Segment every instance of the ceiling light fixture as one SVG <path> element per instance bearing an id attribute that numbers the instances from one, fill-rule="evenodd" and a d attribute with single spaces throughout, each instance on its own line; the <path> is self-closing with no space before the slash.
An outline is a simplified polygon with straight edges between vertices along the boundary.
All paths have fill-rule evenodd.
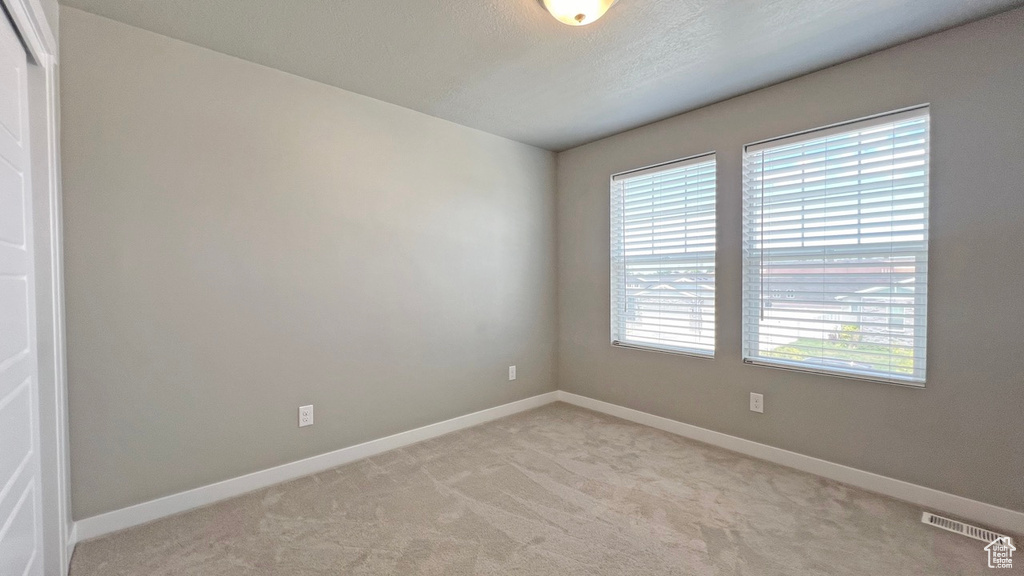
<path id="1" fill-rule="evenodd" d="M 544 6 L 556 19 L 565 24 L 573 26 L 580 26 L 589 24 L 601 18 L 610 7 L 615 4 L 617 0 L 541 0 Z"/>

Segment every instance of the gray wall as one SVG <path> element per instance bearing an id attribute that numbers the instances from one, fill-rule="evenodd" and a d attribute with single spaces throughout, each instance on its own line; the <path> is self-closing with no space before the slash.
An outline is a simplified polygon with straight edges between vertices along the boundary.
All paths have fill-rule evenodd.
<path id="1" fill-rule="evenodd" d="M 59 39 L 59 5 L 57 0 L 40 0 L 40 4 L 47 21 L 47 23 L 53 34 L 55 39 Z"/>
<path id="2" fill-rule="evenodd" d="M 555 389 L 554 158 L 553 154 L 67 8 L 61 10 L 63 149 L 67 316 L 74 517 L 81 518 L 457 416 Z M 316 406 L 316 426 L 298 430 L 296 408 L 309 402 Z M 518 381 L 507 382 L 507 365 L 518 365 Z"/>
<path id="3" fill-rule="evenodd" d="M 1005 507 L 1024 511 L 1024 343 L 1024 10 L 1016 10 L 562 153 L 558 156 L 559 384 L 561 389 Z M 920 390 L 749 366 L 741 363 L 741 149 L 745 143 L 926 102 L 932 105 L 932 193 L 928 388 Z M 718 151 L 718 353 L 714 361 L 610 347 L 609 342 L 609 176 L 616 172 L 709 151 Z M 747 410 L 750 391 L 765 393 L 764 415 Z"/>

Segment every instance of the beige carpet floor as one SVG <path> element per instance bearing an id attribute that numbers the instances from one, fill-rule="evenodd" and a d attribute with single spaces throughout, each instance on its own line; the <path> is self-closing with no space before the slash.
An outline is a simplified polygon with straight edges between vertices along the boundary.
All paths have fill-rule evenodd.
<path id="1" fill-rule="evenodd" d="M 72 564 L 72 576 L 429 574 L 590 575 L 834 575 L 940 575 L 988 573 L 984 544 L 920 524 L 920 510 L 911 505 L 565 404 L 558 403 L 78 545 Z"/>

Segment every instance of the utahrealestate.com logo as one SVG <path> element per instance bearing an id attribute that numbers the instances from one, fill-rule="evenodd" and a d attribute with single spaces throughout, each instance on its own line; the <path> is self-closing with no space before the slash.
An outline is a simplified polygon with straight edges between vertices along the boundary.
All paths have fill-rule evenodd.
<path id="1" fill-rule="evenodd" d="M 1010 539 L 1005 537 L 1001 537 L 988 544 L 985 548 L 988 554 L 988 568 L 1012 568 L 1012 554 L 1016 549 Z"/>

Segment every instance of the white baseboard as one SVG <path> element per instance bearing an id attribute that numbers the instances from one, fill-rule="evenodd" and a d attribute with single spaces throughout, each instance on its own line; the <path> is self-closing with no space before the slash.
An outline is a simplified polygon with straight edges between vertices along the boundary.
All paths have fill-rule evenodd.
<path id="1" fill-rule="evenodd" d="M 72 529 L 73 541 L 84 541 L 263 488 L 330 469 L 391 450 L 416 443 L 558 401 L 557 391 L 535 396 L 353 446 L 164 497 L 77 521 Z"/>
<path id="2" fill-rule="evenodd" d="M 637 423 L 756 458 L 827 478 L 933 510 L 942 512 L 1013 534 L 1024 534 L 1024 512 L 1019 512 L 839 464 L 748 440 L 628 408 L 563 391 L 557 391 L 558 400 Z"/>
<path id="3" fill-rule="evenodd" d="M 495 407 L 343 449 L 142 503 L 75 522 L 68 536 L 69 556 L 77 543 L 280 483 L 327 470 L 358 460 L 558 401 L 564 402 L 648 426 L 732 451 L 827 478 L 961 518 L 1013 534 L 1024 534 L 1024 513 L 977 501 L 707 429 L 563 391 L 555 391 Z"/>

